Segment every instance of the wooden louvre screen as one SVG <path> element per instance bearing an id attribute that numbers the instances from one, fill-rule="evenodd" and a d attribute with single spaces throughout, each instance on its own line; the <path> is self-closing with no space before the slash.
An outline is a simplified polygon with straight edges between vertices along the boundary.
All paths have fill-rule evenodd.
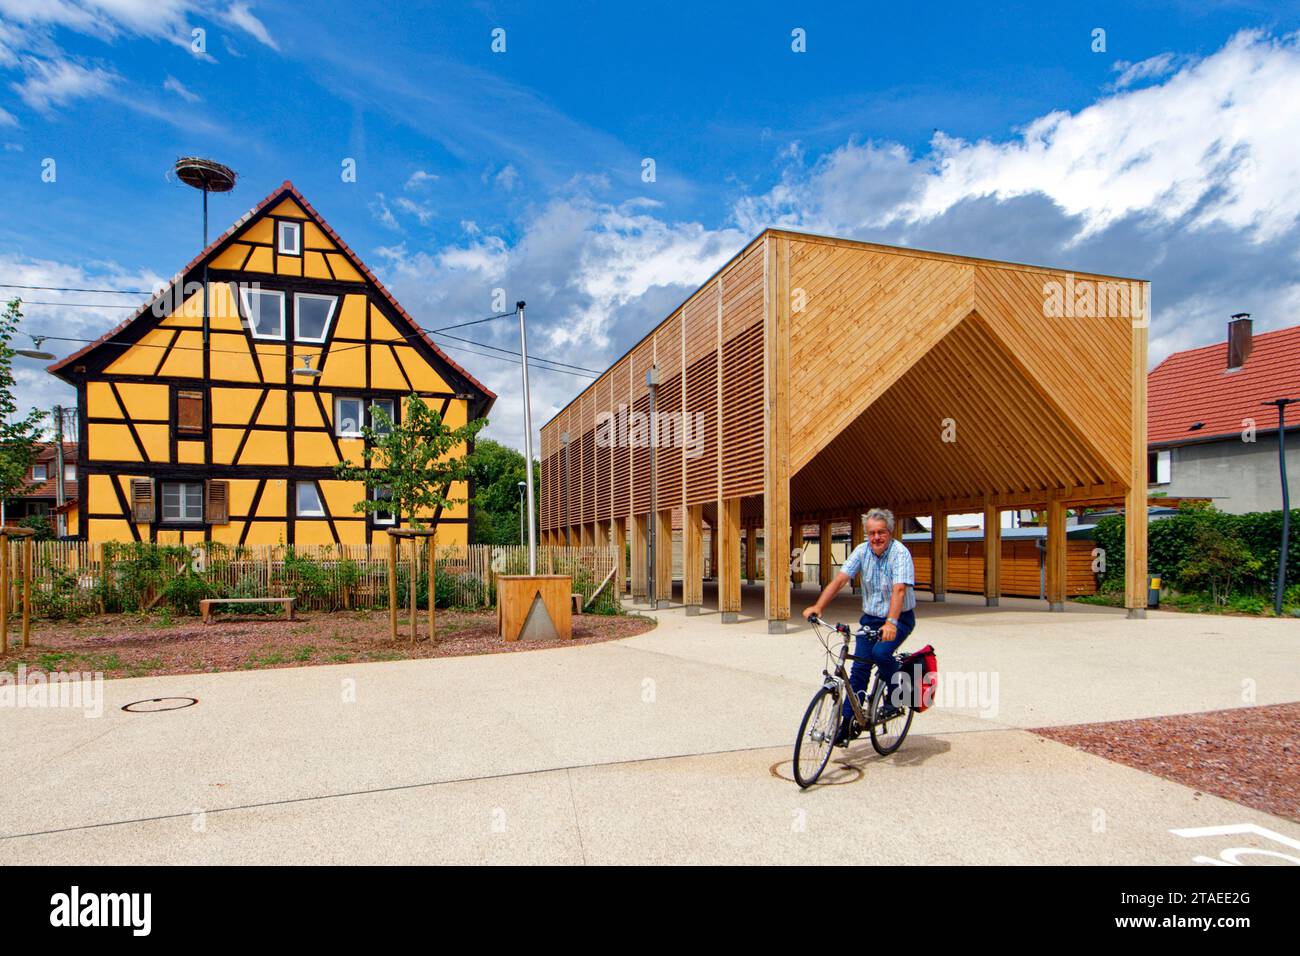
<path id="1" fill-rule="evenodd" d="M 154 485 L 151 479 L 132 479 L 130 483 L 132 520 L 135 522 L 152 523 L 155 519 Z"/>
<path id="2" fill-rule="evenodd" d="M 229 483 L 224 480 L 209 480 L 206 484 L 205 511 L 205 521 L 210 524 L 226 524 L 229 520 Z"/>
<path id="3" fill-rule="evenodd" d="M 201 434 L 204 426 L 203 392 L 199 391 L 181 390 L 177 392 L 176 428 L 179 433 Z"/>

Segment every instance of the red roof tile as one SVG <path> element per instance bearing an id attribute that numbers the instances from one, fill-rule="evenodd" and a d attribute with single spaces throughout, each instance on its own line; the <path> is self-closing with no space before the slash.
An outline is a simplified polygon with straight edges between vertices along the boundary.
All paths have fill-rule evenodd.
<path id="1" fill-rule="evenodd" d="M 1300 326 L 1254 335 L 1252 351 L 1241 369 L 1227 372 L 1227 342 L 1171 354 L 1148 374 L 1148 443 L 1169 443 L 1242 434 L 1243 419 L 1254 419 L 1258 430 L 1277 429 L 1277 409 L 1262 407 L 1261 402 L 1283 397 L 1300 398 Z M 1203 428 L 1188 430 L 1195 422 L 1203 422 Z M 1300 425 L 1300 410 L 1293 415 Z"/>
<path id="2" fill-rule="evenodd" d="M 55 471 L 56 449 L 52 442 L 38 444 L 38 451 L 34 464 L 46 464 L 48 479 L 29 483 L 18 496 L 22 498 L 48 498 L 52 500 L 56 498 L 56 475 Z M 77 461 L 77 444 L 72 442 L 64 442 L 65 465 L 75 465 Z M 77 496 L 77 480 L 65 480 L 65 500 L 71 500 Z"/>
<path id="3" fill-rule="evenodd" d="M 420 327 L 357 255 L 288 179 L 258 203 L 187 264 L 171 281 L 167 289 L 162 290 L 127 319 L 98 339 L 59 361 L 47 367 L 47 371 L 57 375 L 67 366 L 122 332 L 138 319 L 150 311 L 153 305 L 184 279 L 185 275 L 202 263 L 256 215 L 274 202 L 291 195 L 298 203 L 338 245 L 393 308 L 412 328 L 428 347 L 486 396 L 489 406 L 497 396 L 464 368 L 444 353 Z"/>

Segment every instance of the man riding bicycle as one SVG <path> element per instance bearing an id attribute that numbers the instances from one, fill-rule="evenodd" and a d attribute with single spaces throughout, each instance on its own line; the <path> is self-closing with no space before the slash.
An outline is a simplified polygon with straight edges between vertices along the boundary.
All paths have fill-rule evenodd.
<path id="1" fill-rule="evenodd" d="M 915 627 L 914 566 L 910 553 L 901 542 L 893 538 L 895 519 L 891 511 L 874 507 L 866 516 L 866 541 L 856 549 L 823 590 L 816 603 L 804 610 L 803 617 L 820 616 L 833 597 L 860 571 L 863 613 L 860 622 L 865 628 L 881 632 L 878 641 L 860 637 L 855 650 L 855 659 L 850 675 L 850 688 L 861 698 L 867 690 L 872 662 L 879 668 L 879 679 L 887 688 L 898 668 L 893 654 Z M 837 744 L 846 744 L 852 735 L 853 716 L 852 707 L 846 698 Z M 898 709 L 890 706 L 881 715 L 887 717 Z"/>

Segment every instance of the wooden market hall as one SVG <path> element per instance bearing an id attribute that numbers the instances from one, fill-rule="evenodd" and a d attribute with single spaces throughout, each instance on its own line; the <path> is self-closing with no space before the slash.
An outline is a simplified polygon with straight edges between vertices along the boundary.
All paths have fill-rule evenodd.
<path id="1" fill-rule="evenodd" d="M 792 527 L 819 526 L 822 582 L 829 578 L 831 524 L 851 521 L 853 545 L 862 541 L 862 515 L 872 507 L 889 507 L 899 518 L 929 516 L 934 540 L 947 541 L 947 515 L 983 512 L 985 529 L 984 593 L 988 604 L 998 602 L 1001 511 L 1030 508 L 1046 512 L 1045 593 L 1048 608 L 1063 610 L 1066 594 L 1066 512 L 1081 506 L 1120 505 L 1126 513 L 1125 604 L 1135 618 L 1146 608 L 1147 532 L 1146 367 L 1149 283 L 774 230 L 760 234 L 541 429 L 541 528 L 543 543 L 631 545 L 630 579 L 635 597 L 673 595 L 672 531 L 682 529 L 681 594 L 687 609 L 703 605 L 703 530 L 708 525 L 717 544 L 717 602 L 725 622 L 740 612 L 742 575 L 752 580 L 761 535 L 766 619 L 775 632 L 790 618 Z M 947 548 L 934 548 L 932 591 L 939 601 L 947 591 Z M 652 441 L 635 422 L 667 420 Z"/>

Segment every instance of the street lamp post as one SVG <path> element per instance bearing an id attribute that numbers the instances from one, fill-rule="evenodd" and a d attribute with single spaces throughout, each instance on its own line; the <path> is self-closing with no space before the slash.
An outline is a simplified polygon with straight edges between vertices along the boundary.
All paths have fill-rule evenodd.
<path id="1" fill-rule="evenodd" d="M 1269 406 L 1275 406 L 1278 411 L 1278 428 L 1279 462 L 1282 498 L 1282 532 L 1278 571 L 1275 589 L 1275 614 L 1281 615 L 1285 586 L 1288 551 L 1289 547 L 1289 491 L 1285 455 L 1285 407 L 1300 400 L 1288 398 L 1282 398 L 1260 403 Z"/>
<path id="2" fill-rule="evenodd" d="M 529 552 L 529 576 L 536 576 L 536 545 L 534 535 L 534 510 L 532 432 L 530 391 L 529 386 L 525 323 L 525 301 L 517 301 L 516 306 L 518 315 L 521 344 L 521 360 L 524 414 L 524 441 L 527 512 L 527 540 Z"/>

